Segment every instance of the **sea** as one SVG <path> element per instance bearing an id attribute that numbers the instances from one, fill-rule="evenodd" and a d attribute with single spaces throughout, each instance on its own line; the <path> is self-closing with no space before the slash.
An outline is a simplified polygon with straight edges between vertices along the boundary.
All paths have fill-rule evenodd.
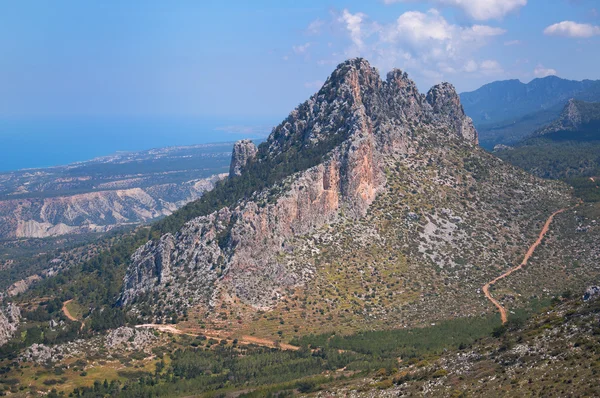
<path id="1" fill-rule="evenodd" d="M 244 138 L 259 139 L 266 137 L 274 124 L 274 118 L 166 118 L 135 118 L 80 117 L 72 118 L 0 119 L 0 172 L 24 169 L 58 166 L 123 152 L 137 151 L 172 146 L 180 146 L 219 142 L 229 142 Z"/>

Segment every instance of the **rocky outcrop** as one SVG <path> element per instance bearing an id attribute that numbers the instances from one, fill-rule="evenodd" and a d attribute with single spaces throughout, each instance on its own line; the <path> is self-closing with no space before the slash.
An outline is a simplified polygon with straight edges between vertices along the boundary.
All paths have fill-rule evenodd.
<path id="1" fill-rule="evenodd" d="M 600 103 L 592 103 L 571 99 L 565 106 L 559 118 L 553 122 L 536 132 L 533 136 L 542 136 L 554 133 L 569 132 L 580 133 L 582 136 L 586 129 L 597 131 L 600 123 Z"/>
<path id="2" fill-rule="evenodd" d="M 432 106 L 435 116 L 449 124 L 451 126 L 450 130 L 461 136 L 466 140 L 473 143 L 478 143 L 478 137 L 477 132 L 474 127 L 471 118 L 466 116 L 458 95 L 455 90 L 454 86 L 448 83 L 441 83 L 431 88 L 427 94 L 427 102 Z"/>
<path id="3" fill-rule="evenodd" d="M 110 331 L 104 336 L 98 335 L 85 339 L 78 339 L 61 344 L 49 345 L 35 343 L 25 349 L 18 359 L 22 362 L 32 362 L 38 364 L 44 364 L 55 363 L 68 358 L 79 357 L 83 355 L 90 356 L 96 355 L 100 353 L 104 359 L 113 359 L 113 354 L 115 357 L 132 351 L 139 352 L 144 351 L 149 353 L 153 345 L 158 339 L 151 330 L 143 329 L 137 329 L 126 327 L 121 327 Z"/>
<path id="4" fill-rule="evenodd" d="M 0 308 L 0 346 L 4 344 L 10 340 L 13 336 L 16 331 L 19 324 L 21 317 L 20 308 L 13 304 L 9 304 L 3 308 Z"/>
<path id="5" fill-rule="evenodd" d="M 148 348 L 151 344 L 157 340 L 157 338 L 152 331 L 145 329 L 136 329 L 128 327 L 120 327 L 120 328 L 110 331 L 105 338 L 105 345 L 109 350 L 122 349 L 129 351 L 142 351 Z"/>
<path id="6" fill-rule="evenodd" d="M 241 175 L 242 171 L 245 167 L 249 161 L 253 160 L 256 156 L 258 150 L 255 144 L 250 140 L 241 140 L 236 142 L 233 147 L 231 162 L 229 176 L 237 176 Z"/>
<path id="7" fill-rule="evenodd" d="M 32 275 L 24 279 L 18 281 L 14 283 L 6 290 L 6 294 L 8 297 L 12 297 L 22 293 L 28 290 L 31 285 L 37 282 L 42 279 L 40 275 Z"/>
<path id="8" fill-rule="evenodd" d="M 318 93 L 297 108 L 276 128 L 258 151 L 257 162 L 288 157 L 295 153 L 318 153 L 325 148 L 333 148 L 324 152 L 321 163 L 297 173 L 272 187 L 234 205 L 190 221 L 176 234 L 166 234 L 157 241 L 149 242 L 134 254 L 124 282 L 120 303 L 134 309 L 143 303 L 157 303 L 156 318 L 164 317 L 166 312 L 200 304 L 211 306 L 222 300 L 239 300 L 257 308 L 269 308 L 288 288 L 304 284 L 314 272 L 307 264 L 281 260 L 283 253 L 295 250 L 290 240 L 341 218 L 356 219 L 362 217 L 385 184 L 386 159 L 402 158 L 418 151 L 419 146 L 452 142 L 469 148 L 477 143 L 477 135 L 469 118 L 465 116 L 454 88 L 448 84 L 434 88 L 427 97 L 419 93 L 414 83 L 402 71 L 394 70 L 382 81 L 378 71 L 362 59 L 353 59 L 338 66 Z"/>
<path id="9" fill-rule="evenodd" d="M 584 301 L 587 301 L 595 299 L 600 296 L 600 286 L 589 286 L 584 293 L 583 298 Z"/>
<path id="10" fill-rule="evenodd" d="M 513 148 L 515 147 L 505 145 L 503 144 L 498 144 L 494 146 L 493 151 L 495 153 L 503 151 L 507 151 L 515 149 Z"/>

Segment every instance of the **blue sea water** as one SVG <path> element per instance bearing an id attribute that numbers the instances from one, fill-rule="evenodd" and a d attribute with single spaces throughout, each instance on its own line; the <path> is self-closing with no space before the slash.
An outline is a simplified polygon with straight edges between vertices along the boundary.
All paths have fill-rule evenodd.
<path id="1" fill-rule="evenodd" d="M 261 138 L 268 134 L 273 124 L 271 120 L 230 118 L 216 119 L 170 118 L 80 118 L 54 119 L 20 119 L 0 120 L 0 171 L 57 166 L 113 154 L 119 151 L 136 151 L 162 147 L 232 141 L 244 138 Z"/>

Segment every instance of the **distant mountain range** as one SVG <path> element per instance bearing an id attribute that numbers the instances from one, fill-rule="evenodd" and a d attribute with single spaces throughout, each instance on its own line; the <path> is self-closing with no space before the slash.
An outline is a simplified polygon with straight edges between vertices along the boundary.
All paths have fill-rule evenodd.
<path id="1" fill-rule="evenodd" d="M 472 92 L 461 93 L 460 98 L 466 113 L 472 118 L 480 136 L 480 144 L 484 147 L 490 149 L 497 144 L 513 144 L 537 130 L 559 116 L 566 103 L 571 99 L 576 99 L 591 102 L 600 101 L 600 80 L 591 80 L 575 81 L 563 79 L 555 76 L 535 79 L 526 84 L 516 80 L 497 81 L 487 84 Z"/>
<path id="2" fill-rule="evenodd" d="M 600 190 L 597 185 L 597 178 L 600 174 L 600 103 L 592 103 L 576 100 L 569 100 L 558 118 L 513 146 L 497 145 L 494 152 L 497 156 L 540 177 L 556 179 L 564 179 L 575 187 L 575 195 L 589 201 L 600 201 Z"/>

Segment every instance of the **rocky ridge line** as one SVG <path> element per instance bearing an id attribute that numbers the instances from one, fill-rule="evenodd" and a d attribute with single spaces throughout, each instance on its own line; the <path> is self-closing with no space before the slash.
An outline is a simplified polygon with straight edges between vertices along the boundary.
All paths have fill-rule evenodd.
<path id="1" fill-rule="evenodd" d="M 386 158 L 401 158 L 418 152 L 420 145 L 439 145 L 451 141 L 470 149 L 477 144 L 477 134 L 470 119 L 465 115 L 454 88 L 448 84 L 435 85 L 426 96 L 420 93 L 414 83 L 402 71 L 394 70 L 382 82 L 379 72 L 361 58 L 343 62 L 330 76 L 320 91 L 292 112 L 285 121 L 276 128 L 259 150 L 266 150 L 266 157 L 277 158 L 298 147 L 303 151 L 313 150 L 334 140 L 341 142 L 325 155 L 322 163 L 289 177 L 277 187 L 279 194 L 274 196 L 270 191 L 258 192 L 253 197 L 205 216 L 191 220 L 176 234 L 166 234 L 157 241 L 149 242 L 132 256 L 132 262 L 125 277 L 120 303 L 136 311 L 148 304 L 158 304 L 157 319 L 164 315 L 164 309 L 180 310 L 199 304 L 213 306 L 221 300 L 232 301 L 239 300 L 256 308 L 270 308 L 288 287 L 300 286 L 312 277 L 314 270 L 305 264 L 282 262 L 278 253 L 293 250 L 288 244 L 290 238 L 310 233 L 326 223 L 330 223 L 340 217 L 361 218 L 386 182 L 384 171 Z"/>

